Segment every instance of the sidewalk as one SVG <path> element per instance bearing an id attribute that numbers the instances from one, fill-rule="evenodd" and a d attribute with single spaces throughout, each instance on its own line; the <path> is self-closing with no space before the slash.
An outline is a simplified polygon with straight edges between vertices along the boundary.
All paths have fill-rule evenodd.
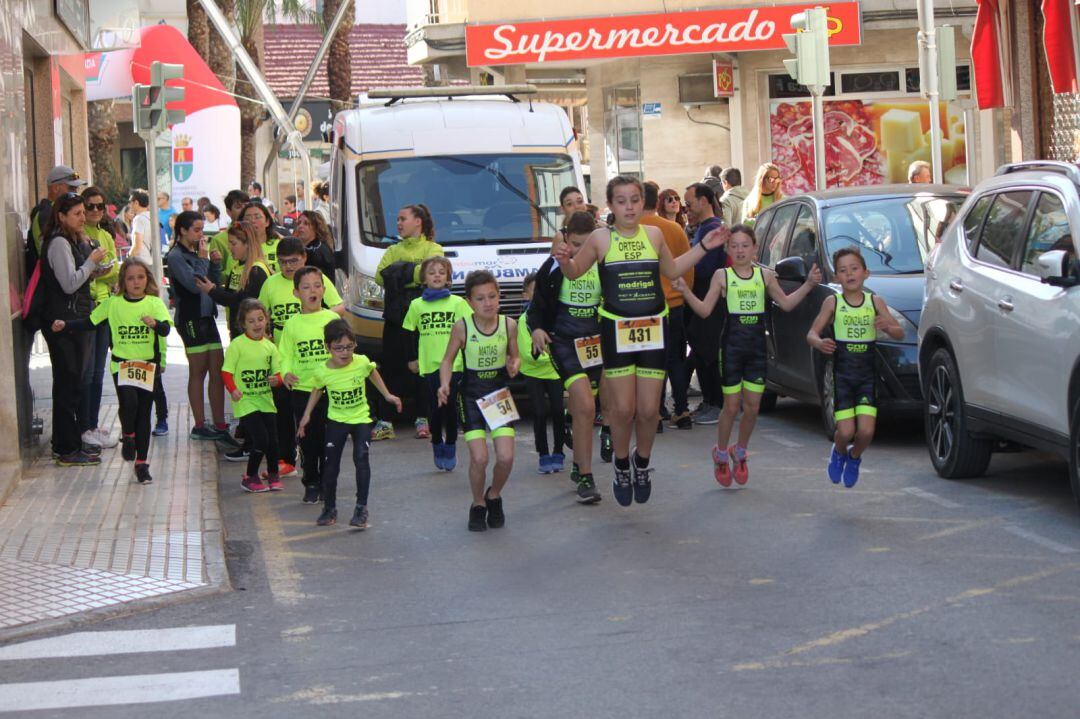
<path id="1" fill-rule="evenodd" d="M 186 433 L 191 424 L 187 404 L 170 404 L 170 435 L 152 438 L 149 458 L 155 482 L 145 487 L 135 483 L 131 465 L 121 460 L 119 447 L 104 450 L 100 467 L 57 468 L 49 458 L 47 426 L 42 457 L 33 463 L 0 510 L 0 641 L 95 618 L 114 615 L 225 590 L 228 586 L 217 487 L 217 456 L 214 443 L 190 441 Z M 119 429 L 115 403 L 102 406 L 101 423 L 117 437 Z"/>

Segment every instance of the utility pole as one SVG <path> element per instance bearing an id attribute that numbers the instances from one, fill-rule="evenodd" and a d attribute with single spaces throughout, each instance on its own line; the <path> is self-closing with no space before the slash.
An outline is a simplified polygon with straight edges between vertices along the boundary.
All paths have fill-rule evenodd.
<path id="1" fill-rule="evenodd" d="M 817 190 L 826 190 L 826 169 L 822 96 L 831 82 L 828 41 L 828 18 L 826 8 L 815 7 L 791 16 L 791 26 L 796 32 L 782 36 L 789 49 L 796 57 L 783 60 L 790 76 L 811 91 L 814 145 L 815 186 Z"/>
<path id="2" fill-rule="evenodd" d="M 157 186 L 156 147 L 158 136 L 166 131 L 169 126 L 185 121 L 186 113 L 181 109 L 168 109 L 166 104 L 183 101 L 186 92 L 183 88 L 166 86 L 166 81 L 183 78 L 183 65 L 162 63 L 156 61 L 151 64 L 151 83 L 147 86 L 136 84 L 132 88 L 133 120 L 136 131 L 144 140 L 146 147 L 151 230 L 153 236 L 150 246 L 153 262 L 153 274 L 159 285 L 162 299 L 167 295 L 162 281 L 163 271 L 157 201 Z"/>

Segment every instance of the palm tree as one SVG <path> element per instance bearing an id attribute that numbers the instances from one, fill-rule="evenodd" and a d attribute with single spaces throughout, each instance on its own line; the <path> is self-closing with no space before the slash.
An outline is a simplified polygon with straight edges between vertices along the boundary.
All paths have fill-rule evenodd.
<path id="1" fill-rule="evenodd" d="M 323 27 L 329 27 L 342 2 L 348 2 L 349 6 L 334 36 L 328 52 L 327 73 L 332 112 L 337 113 L 352 106 L 352 87 L 351 58 L 349 50 L 349 34 L 355 22 L 355 2 L 351 0 L 325 0 L 323 7 Z"/>
<path id="2" fill-rule="evenodd" d="M 199 0 L 186 0 L 188 23 L 188 33 L 187 38 L 189 42 L 203 60 L 208 62 L 209 56 L 210 27 L 209 20 Z"/>
<path id="3" fill-rule="evenodd" d="M 303 0 L 235 0 L 236 17 L 241 43 L 260 72 L 264 69 L 264 25 L 266 21 L 274 22 L 279 14 L 298 22 L 313 22 L 314 16 Z M 249 79 L 237 76 L 235 89 L 241 113 L 241 178 L 245 183 L 256 178 L 255 133 L 263 118 L 264 108 L 261 102 L 253 102 L 242 98 L 256 98 L 257 94 Z"/>
<path id="4" fill-rule="evenodd" d="M 109 200 L 116 200 L 116 194 L 125 192 L 125 188 L 119 187 L 119 174 L 113 160 L 115 142 L 119 133 L 114 113 L 115 100 L 100 100 L 87 103 L 87 111 L 89 150 L 92 164 L 94 183 L 109 194 Z"/>

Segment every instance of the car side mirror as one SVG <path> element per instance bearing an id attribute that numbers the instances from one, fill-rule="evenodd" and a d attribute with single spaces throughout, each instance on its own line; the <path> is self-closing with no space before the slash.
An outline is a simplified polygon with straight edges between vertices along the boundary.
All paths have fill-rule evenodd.
<path id="1" fill-rule="evenodd" d="M 1077 261 L 1070 262 L 1070 253 L 1064 250 L 1051 250 L 1040 254 L 1036 260 L 1039 268 L 1039 275 L 1043 283 L 1060 287 L 1072 287 L 1080 284 L 1080 277 L 1077 272 Z"/>
<path id="2" fill-rule="evenodd" d="M 803 258 L 795 256 L 783 259 L 777 263 L 775 269 L 778 279 L 785 280 L 796 282 L 805 282 L 808 274 L 807 268 Z"/>

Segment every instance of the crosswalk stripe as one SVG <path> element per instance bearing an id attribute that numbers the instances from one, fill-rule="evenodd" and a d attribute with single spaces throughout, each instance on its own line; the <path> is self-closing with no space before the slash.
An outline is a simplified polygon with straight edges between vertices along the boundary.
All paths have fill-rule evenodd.
<path id="1" fill-rule="evenodd" d="M 232 669 L 141 675 L 118 676 L 0 685 L 0 712 L 24 711 L 81 707 L 135 704 L 184 700 L 205 697 L 240 694 L 239 669 Z"/>
<path id="2" fill-rule="evenodd" d="M 235 624 L 223 625 L 141 630 L 82 632 L 26 642 L 0 648 L 0 661 L 34 659 L 94 656 L 137 653 L 192 650 L 236 646 Z"/>

